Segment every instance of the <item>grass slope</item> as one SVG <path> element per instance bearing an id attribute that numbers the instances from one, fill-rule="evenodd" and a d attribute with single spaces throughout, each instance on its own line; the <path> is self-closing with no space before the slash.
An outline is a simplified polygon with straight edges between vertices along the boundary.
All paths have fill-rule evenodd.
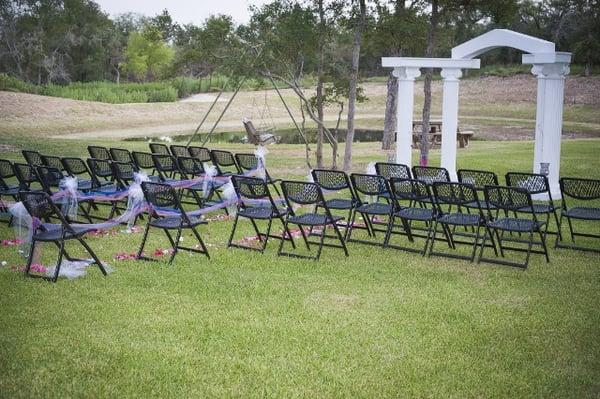
<path id="1" fill-rule="evenodd" d="M 551 251 L 551 264 L 546 264 L 541 256 L 533 256 L 528 271 L 438 258 L 426 258 L 400 251 L 350 244 L 350 258 L 345 259 L 337 249 L 325 249 L 320 262 L 278 258 L 274 240 L 264 255 L 223 247 L 232 223 L 222 220 L 201 228 L 213 259 L 180 253 L 173 264 L 112 260 L 114 253 L 135 251 L 141 239 L 141 233 L 87 238 L 90 244 L 116 271 L 105 279 L 93 268 L 85 278 L 53 284 L 24 278 L 6 267 L 0 269 L 0 397 L 487 397 L 597 397 L 600 390 L 599 295 L 600 256 L 567 250 Z M 459 166 L 491 169 L 503 175 L 507 170 L 530 170 L 533 143 L 481 142 L 459 152 Z M 563 142 L 562 174 L 599 177 L 598 140 L 576 140 Z M 301 146 L 270 147 L 267 164 L 275 176 L 305 177 Z M 47 153 L 83 155 L 86 142 L 54 140 L 43 142 L 11 137 L 7 144 L 37 148 Z M 386 158 L 375 143 L 356 145 L 356 170 L 362 170 L 367 161 Z M 1 247 L 0 258 L 10 265 L 24 264 L 13 247 Z M 166 239 L 155 231 L 147 250 L 167 247 Z M 50 264 L 56 250 L 48 247 L 42 252 L 45 263 Z M 12 238 L 12 230 L 1 224 L 0 239 Z M 243 222 L 241 236 L 250 234 L 249 224 Z M 144 148 L 145 143 L 126 143 L 129 148 Z M 16 151 L 2 155 L 17 159 Z M 240 151 L 243 146 L 222 145 Z"/>

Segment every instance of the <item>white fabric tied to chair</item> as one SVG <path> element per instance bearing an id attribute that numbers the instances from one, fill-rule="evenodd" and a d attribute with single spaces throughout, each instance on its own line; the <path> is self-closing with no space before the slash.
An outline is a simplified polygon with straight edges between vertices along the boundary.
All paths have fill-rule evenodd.
<path id="1" fill-rule="evenodd" d="M 259 145 L 255 151 L 254 150 L 254 154 L 257 158 L 257 169 L 256 173 L 257 177 L 261 178 L 263 181 L 266 180 L 266 154 L 268 154 L 268 151 L 265 146 Z"/>
<path id="2" fill-rule="evenodd" d="M 233 185 L 230 180 L 222 187 L 222 191 L 223 197 L 227 203 L 227 207 L 228 213 L 232 216 L 236 216 L 237 208 L 236 204 L 237 200 L 237 195 Z"/>
<path id="3" fill-rule="evenodd" d="M 205 173 L 203 181 L 202 190 L 204 198 L 208 198 L 209 195 L 212 190 L 212 185 L 214 178 L 218 173 L 217 168 L 213 165 L 208 165 L 207 163 L 203 163 L 204 167 Z"/>
<path id="4" fill-rule="evenodd" d="M 77 195 L 78 185 L 78 181 L 77 177 L 65 177 L 60 181 L 59 186 L 60 189 L 65 190 L 66 196 L 62 203 L 61 212 L 71 221 L 76 221 L 78 214 L 78 204 Z"/>
<path id="5" fill-rule="evenodd" d="M 128 219 L 128 223 L 126 232 L 131 232 L 136 220 L 137 214 L 138 214 L 137 210 L 143 206 L 144 200 L 144 195 L 140 183 L 150 181 L 149 177 L 145 173 L 141 172 L 136 172 L 133 174 L 134 182 L 128 187 L 128 199 L 126 213 Z"/>
<path id="6" fill-rule="evenodd" d="M 10 207 L 9 211 L 13 217 L 12 223 L 15 233 L 15 237 L 19 243 L 19 253 L 27 258 L 29 252 L 29 248 L 31 244 L 33 232 L 33 220 L 22 202 L 17 202 Z"/>

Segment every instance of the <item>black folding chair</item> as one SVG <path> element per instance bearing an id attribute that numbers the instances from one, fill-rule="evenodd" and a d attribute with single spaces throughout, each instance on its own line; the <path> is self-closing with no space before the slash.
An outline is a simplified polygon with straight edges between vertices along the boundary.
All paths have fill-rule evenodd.
<path id="1" fill-rule="evenodd" d="M 217 150 L 211 150 L 211 155 L 213 162 L 216 167 L 218 171 L 219 175 L 223 175 L 240 174 L 242 173 L 236 161 L 234 156 L 232 152 L 227 151 Z"/>
<path id="2" fill-rule="evenodd" d="M 483 239 L 478 262 L 486 262 L 523 268 L 527 268 L 531 253 L 544 254 L 547 263 L 549 258 L 545 240 L 546 236 L 547 223 L 537 219 L 537 213 L 533 211 L 534 205 L 532 201 L 530 192 L 526 189 L 517 187 L 485 186 L 484 191 L 486 203 L 504 212 L 505 215 L 514 215 L 514 217 L 507 216 L 488 220 L 487 225 L 489 233 L 489 237 L 493 239 L 493 234 L 495 233 L 500 254 L 503 258 L 505 251 L 527 252 L 524 263 L 513 262 L 495 258 L 483 258 L 483 252 L 488 234 Z M 528 234 L 528 239 L 517 237 L 504 237 L 504 232 L 515 232 L 520 234 Z M 504 242 L 527 244 L 527 248 L 505 245 Z M 538 233 L 541 241 L 534 241 L 534 233 Z M 534 250 L 532 245 L 541 246 L 542 250 Z M 523 214 L 527 214 L 531 218 L 519 217 Z M 487 213 L 492 213 L 489 207 Z"/>
<path id="3" fill-rule="evenodd" d="M 176 176 L 183 177 L 181 172 L 178 167 L 176 159 L 172 155 L 156 154 L 152 154 L 152 158 L 154 162 L 154 166 L 158 174 L 160 181 L 165 182 L 170 181 L 174 181 Z"/>
<path id="4" fill-rule="evenodd" d="M 290 240 L 295 249 L 295 245 L 291 233 L 286 225 L 284 218 L 287 214 L 287 209 L 281 207 L 276 204 L 270 192 L 267 184 L 260 178 L 237 176 L 232 176 L 231 180 L 236 191 L 237 199 L 237 211 L 231 233 L 228 242 L 228 247 L 233 247 L 252 250 L 256 250 L 263 253 L 267 245 L 269 237 L 274 238 Z M 232 242 L 237 228 L 239 217 L 249 219 L 261 244 L 259 248 Z M 279 219 L 284 227 L 284 231 L 282 237 L 270 234 L 271 230 L 272 222 L 274 218 Z M 266 232 L 261 232 L 258 227 L 257 220 L 267 221 L 267 225 Z M 256 204 L 256 201 L 263 201 L 263 203 Z"/>
<path id="5" fill-rule="evenodd" d="M 190 195 L 194 197 L 195 201 L 200 208 L 212 203 L 212 204 L 216 203 L 212 199 L 215 195 L 220 202 L 222 198 L 219 188 L 223 186 L 222 182 L 213 181 L 205 187 L 204 183 L 200 182 L 191 186 L 186 189 Z M 192 157 L 178 157 L 176 160 L 179 171 L 184 179 L 191 179 L 197 177 L 201 177 L 205 176 L 204 164 L 199 159 Z M 227 208 L 223 208 L 225 214 L 229 214 Z M 207 189 L 205 193 L 205 188 Z"/>
<path id="6" fill-rule="evenodd" d="M 411 171 L 409 166 L 404 164 L 377 162 L 375 165 L 376 174 L 384 177 L 388 181 L 392 178 L 411 179 L 412 177 Z M 382 197 L 389 201 L 391 193 L 384 193 Z M 413 206 L 412 201 L 408 206 Z"/>
<path id="7" fill-rule="evenodd" d="M 318 185 L 314 183 L 291 181 L 282 181 L 282 187 L 283 193 L 288 209 L 287 215 L 284 226 L 284 231 L 288 231 L 289 224 L 293 224 L 298 226 L 306 246 L 310 251 L 310 244 L 317 244 L 318 248 L 315 256 L 310 256 L 284 251 L 285 233 L 280 239 L 280 243 L 278 255 L 317 260 L 319 259 L 324 246 L 339 248 L 343 249 L 346 256 L 348 256 L 348 251 L 343 237 L 338 227 L 338 222 L 344 218 L 337 216 L 333 216 L 326 204 L 322 192 Z M 320 242 L 315 242 L 309 241 L 303 227 L 315 228 L 316 226 L 321 228 Z M 325 242 L 326 231 L 327 225 L 332 225 L 340 245 Z M 313 211 L 301 214 L 294 210 L 294 205 L 313 205 Z M 317 205 L 324 210 L 322 213 L 315 210 Z M 293 241 L 291 234 L 289 239 Z"/>
<path id="8" fill-rule="evenodd" d="M 179 249 L 204 254 L 210 259 L 207 249 L 195 226 L 208 223 L 199 217 L 193 216 L 188 216 L 182 206 L 177 193 L 175 189 L 168 184 L 149 182 L 142 182 L 141 185 L 146 200 L 150 206 L 148 221 L 146 225 L 141 245 L 137 255 L 137 259 L 154 260 L 143 255 L 143 251 L 147 238 L 150 227 L 158 228 L 164 231 L 173 249 L 169 262 L 170 265 Z M 184 247 L 179 244 L 183 229 L 190 229 L 192 233 L 198 241 L 201 249 L 189 247 Z M 158 211 L 161 209 L 167 209 L 178 214 L 171 216 L 160 216 Z M 177 230 L 176 237 L 172 237 L 170 230 Z"/>
<path id="9" fill-rule="evenodd" d="M 99 185 L 95 184 L 92 173 L 88 168 L 86 163 L 81 158 L 71 157 L 66 157 L 61 159 L 66 172 L 72 177 L 78 177 L 78 189 L 82 191 L 89 191 L 95 188 L 99 188 Z"/>
<path id="10" fill-rule="evenodd" d="M 111 160 L 112 158 L 109 151 L 106 147 L 98 146 L 88 146 L 87 148 L 91 158 L 105 160 Z"/>
<path id="11" fill-rule="evenodd" d="M 131 153 L 128 149 L 120 148 L 110 148 L 110 152 L 111 158 L 113 161 L 122 162 L 128 162 L 133 163 L 134 161 L 133 157 Z"/>
<path id="12" fill-rule="evenodd" d="M 246 153 L 235 153 L 235 159 L 242 173 L 248 172 L 257 169 L 259 162 L 257 155 Z M 265 168 L 264 172 L 265 174 L 265 180 L 267 184 L 271 185 L 274 189 L 278 196 L 282 196 L 277 187 L 277 183 L 280 182 L 280 179 L 273 179 Z"/>
<path id="13" fill-rule="evenodd" d="M 598 224 L 600 221 L 600 180 L 595 179 L 573 178 L 560 178 L 560 186 L 562 199 L 561 214 L 557 231 L 561 231 L 563 218 L 567 219 L 572 244 L 567 244 L 563 243 L 561 234 L 556 236 L 555 247 L 581 250 L 585 251 L 600 252 L 598 247 L 593 248 L 588 246 L 575 245 L 575 236 L 599 239 L 600 235 L 589 233 L 574 230 L 573 221 L 586 221 Z M 567 198 L 572 205 L 567 206 Z"/>
<path id="14" fill-rule="evenodd" d="M 134 181 L 134 173 L 138 171 L 138 170 L 134 164 L 127 162 L 120 162 L 114 161 L 110 163 L 116 183 L 119 189 L 124 189 L 128 188 L 130 184 Z"/>
<path id="15" fill-rule="evenodd" d="M 30 150 L 22 150 L 22 154 L 27 164 L 28 164 L 35 167 L 41 165 L 43 165 L 43 163 L 41 155 L 38 151 Z"/>
<path id="16" fill-rule="evenodd" d="M 108 183 L 114 183 L 115 178 L 113 172 L 111 165 L 111 161 L 102 159 L 88 158 L 87 161 L 88 168 L 92 176 L 91 176 L 95 186 L 99 187 L 104 185 L 107 190 L 110 188 L 113 190 L 117 188 L 112 184 Z"/>
<path id="17" fill-rule="evenodd" d="M 467 260 L 474 261 L 476 254 L 476 250 L 482 237 L 481 232 L 482 227 L 486 235 L 486 216 L 480 204 L 477 193 L 473 185 L 469 184 L 453 182 L 434 182 L 432 186 L 436 208 L 436 217 L 433 229 L 433 238 L 429 251 L 429 256 L 434 255 Z M 445 234 L 447 243 L 451 249 L 456 249 L 456 244 L 463 244 L 472 246 L 470 257 L 454 253 L 442 252 L 433 251 L 438 232 L 437 225 L 441 225 L 443 234 Z M 464 227 L 471 227 L 475 230 L 475 234 L 454 232 L 457 226 Z M 474 213 L 466 213 L 462 211 L 468 203 Z M 469 238 L 473 241 L 462 241 L 456 238 L 456 236 L 461 237 Z"/>
<path id="18" fill-rule="evenodd" d="M 208 162 L 212 164 L 212 160 L 209 149 L 205 147 L 194 146 L 190 146 L 189 145 L 188 150 L 190 156 L 198 159 L 202 162 Z"/>
<path id="19" fill-rule="evenodd" d="M 62 165 L 62 160 L 60 157 L 47 155 L 42 155 L 42 165 L 55 168 L 60 170 L 62 172 L 66 171 L 65 170 L 63 163 Z"/>
<path id="20" fill-rule="evenodd" d="M 450 176 L 448 171 L 444 168 L 439 167 L 421 166 L 413 166 L 412 170 L 414 179 L 420 180 L 428 184 L 432 184 L 436 182 L 450 182 Z"/>
<path id="21" fill-rule="evenodd" d="M 70 257 L 65 248 L 65 242 L 71 240 L 77 240 L 85 249 L 99 268 L 103 275 L 107 275 L 105 268 L 97 256 L 82 237 L 87 233 L 95 229 L 84 225 L 71 225 L 64 217 L 46 192 L 21 192 L 19 195 L 20 199 L 30 215 L 42 221 L 47 221 L 53 218 L 60 220 L 60 225 L 53 228 L 48 228 L 41 224 L 36 227 L 32 235 L 32 242 L 30 248 L 27 265 L 25 271 L 26 276 L 43 278 L 51 281 L 56 282 L 58 278 L 63 257 L 70 261 L 80 261 L 84 260 Z M 42 276 L 29 274 L 37 242 L 53 242 L 59 249 L 58 258 L 53 277 Z"/>
<path id="22" fill-rule="evenodd" d="M 186 146 L 180 145 L 171 145 L 170 148 L 170 153 L 175 157 L 185 157 L 189 156 L 188 148 Z"/>
<path id="23" fill-rule="evenodd" d="M 372 245 L 384 245 L 384 241 L 378 243 L 371 241 L 356 239 L 352 239 L 351 235 L 355 227 L 354 225 L 357 213 L 362 215 L 365 225 L 369 237 L 376 237 L 376 232 L 380 232 L 384 233 L 384 239 L 388 229 L 387 227 L 392 214 L 394 210 L 393 204 L 389 202 L 385 203 L 378 202 L 379 197 L 390 197 L 390 192 L 388 182 L 383 176 L 377 175 L 361 174 L 353 173 L 350 176 L 358 204 L 353 214 L 347 234 L 347 241 L 352 241 Z M 387 220 L 383 221 L 374 220 L 377 217 L 387 217 Z M 371 198 L 361 199 L 360 194 Z"/>
<path id="24" fill-rule="evenodd" d="M 171 155 L 171 154 L 167 145 L 159 143 L 150 143 L 149 146 L 151 153 L 154 154 Z"/>
<path id="25" fill-rule="evenodd" d="M 3 202 L 2 199 L 8 197 L 16 201 L 18 197 L 19 189 L 19 184 L 13 184 L 16 178 L 12 164 L 9 160 L 0 159 L 0 212 L 8 212 L 8 205 Z M 12 215 L 9 214 L 8 222 L 9 226 L 12 222 Z"/>
<path id="26" fill-rule="evenodd" d="M 15 175 L 19 183 L 19 190 L 30 191 L 42 191 L 43 187 L 35 169 L 36 167 L 29 164 L 19 163 L 14 163 L 13 168 Z"/>
<path id="27" fill-rule="evenodd" d="M 433 226 L 436 219 L 436 210 L 434 206 L 428 207 L 426 205 L 418 207 L 414 206 L 402 206 L 401 201 L 407 201 L 411 204 L 434 204 L 429 185 L 419 180 L 407 178 L 397 178 L 393 177 L 389 180 L 391 195 L 395 209 L 390 218 L 384 243 L 384 247 L 389 247 L 402 250 L 419 253 L 425 255 L 429 246 L 430 241 L 433 240 Z M 401 220 L 402 231 L 397 233 L 401 235 L 407 235 L 409 241 L 412 243 L 415 237 L 425 238 L 424 246 L 422 250 L 404 246 L 390 244 L 391 237 L 394 232 L 396 218 Z M 421 228 L 415 228 L 412 222 L 422 222 L 425 226 Z M 427 233 L 424 235 L 419 232 L 423 230 Z"/>
<path id="28" fill-rule="evenodd" d="M 355 211 L 359 204 L 359 201 L 352 187 L 351 181 L 346 173 L 342 171 L 319 169 L 314 169 L 311 173 L 314 181 L 323 191 L 336 191 L 336 198 L 329 197 L 324 193 L 327 207 L 331 210 L 347 211 L 347 215 L 346 220 L 351 223 Z M 345 240 L 349 231 L 349 224 L 345 225 Z"/>
<path id="29" fill-rule="evenodd" d="M 485 186 L 499 186 L 498 176 L 493 172 L 489 171 L 465 169 L 459 169 L 457 172 L 458 181 L 461 183 L 470 184 L 474 186 L 480 196 L 479 203 L 482 208 L 487 209 L 488 207 L 484 199 L 484 195 L 483 191 Z M 477 208 L 477 203 L 465 204 L 466 209 Z"/>
<path id="30" fill-rule="evenodd" d="M 161 179 L 157 176 L 155 176 L 156 171 L 154 161 L 151 153 L 134 151 L 132 154 L 133 159 L 138 171 L 142 171 L 148 174 L 150 181 L 158 182 Z"/>
<path id="31" fill-rule="evenodd" d="M 44 192 L 51 196 L 60 190 L 60 181 L 65 177 L 62 172 L 62 171 L 57 168 L 46 166 L 38 166 L 36 170 L 39 181 L 41 184 Z M 92 223 L 92 218 L 90 214 L 91 202 L 87 200 L 78 199 L 78 208 L 89 223 Z M 60 205 L 62 211 L 64 206 L 68 200 L 67 196 L 53 202 L 57 205 Z M 68 214 L 63 216 L 68 219 Z M 87 208 L 83 205 L 87 203 Z"/>

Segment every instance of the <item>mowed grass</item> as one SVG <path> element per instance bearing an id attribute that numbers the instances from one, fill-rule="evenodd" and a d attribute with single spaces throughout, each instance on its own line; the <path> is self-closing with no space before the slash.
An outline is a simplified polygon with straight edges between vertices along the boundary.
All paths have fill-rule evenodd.
<path id="1" fill-rule="evenodd" d="M 438 258 L 350 243 L 348 259 L 337 249 L 326 248 L 319 262 L 276 257 L 277 241 L 273 239 L 264 255 L 224 247 L 231 228 L 231 221 L 213 221 L 199 230 L 209 245 L 211 259 L 181 252 L 171 267 L 164 262 L 113 261 L 115 252 L 135 252 L 141 240 L 141 233 L 88 237 L 91 247 L 116 270 L 105 278 L 93 267 L 84 278 L 52 284 L 23 277 L 9 267 L 24 264 L 14 247 L 0 247 L 0 259 L 9 262 L 0 272 L 0 397 L 10 397 L 496 397 L 597 397 L 600 393 L 600 330 L 599 255 L 567 250 L 551 250 L 551 264 L 534 254 L 528 271 Z M 509 170 L 531 170 L 532 142 L 473 142 L 469 149 L 459 151 L 459 167 L 491 169 L 502 175 Z M 600 178 L 599 140 L 575 140 L 562 142 L 562 174 Z M 307 174 L 301 145 L 270 146 L 266 164 L 274 176 L 302 178 Z M 11 137 L 6 144 L 37 149 L 52 154 L 84 155 L 87 142 L 68 140 L 39 140 Z M 370 161 L 387 159 L 376 143 L 355 144 L 355 170 L 362 171 Z M 165 236 L 155 231 L 147 246 L 147 252 L 168 246 Z M 249 152 L 249 146 L 215 143 L 214 147 Z M 44 264 L 51 264 L 56 249 L 45 245 L 43 252 Z M 146 143 L 99 143 L 130 148 L 146 148 Z M 2 223 L 0 238 L 11 238 L 14 233 Z M 240 237 L 251 234 L 249 223 L 242 223 Z M 18 160 L 18 152 L 5 152 L 2 156 Z M 439 163 L 439 150 L 432 151 L 433 165 Z M 73 243 L 70 251 L 83 255 Z M 184 244 L 191 244 L 192 237 L 186 234 Z"/>

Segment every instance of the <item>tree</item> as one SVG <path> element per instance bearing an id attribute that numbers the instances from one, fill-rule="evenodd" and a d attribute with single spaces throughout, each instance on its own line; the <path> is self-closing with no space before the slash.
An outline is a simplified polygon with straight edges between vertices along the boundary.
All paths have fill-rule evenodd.
<path id="1" fill-rule="evenodd" d="M 162 38 L 162 33 L 154 26 L 146 25 L 141 32 L 134 32 L 130 34 L 125 52 L 125 61 L 123 65 L 125 71 L 129 73 L 135 80 L 152 80 L 162 73 L 170 63 L 173 57 L 173 51 Z"/>

